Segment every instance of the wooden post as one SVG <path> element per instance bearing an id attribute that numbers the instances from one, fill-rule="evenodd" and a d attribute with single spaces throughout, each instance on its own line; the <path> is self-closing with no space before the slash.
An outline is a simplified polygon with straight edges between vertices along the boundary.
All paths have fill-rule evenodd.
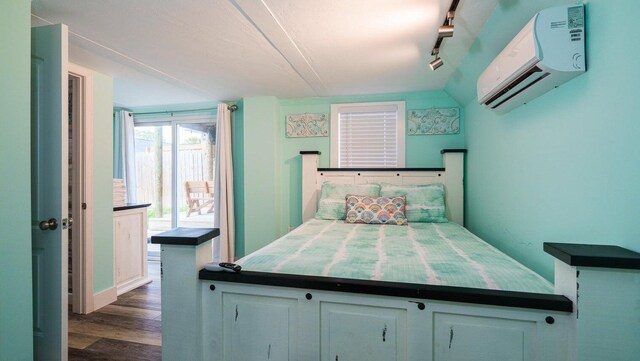
<path id="1" fill-rule="evenodd" d="M 214 129 L 217 129 L 213 126 L 207 126 L 207 134 L 204 145 L 205 151 L 205 171 L 204 180 L 214 180 L 214 171 L 215 149 L 215 138 Z"/>
<path id="2" fill-rule="evenodd" d="M 464 226 L 464 159 L 465 149 L 445 149 L 440 152 L 443 154 L 443 162 L 445 169 L 446 176 L 445 183 L 446 195 L 445 199 L 446 205 L 447 219 Z"/>
<path id="3" fill-rule="evenodd" d="M 311 219 L 315 216 L 317 204 L 317 176 L 316 178 L 319 161 L 320 151 L 301 151 L 300 153 L 302 157 L 302 174 L 303 172 L 302 181 L 302 221 L 305 222 Z"/>
<path id="4" fill-rule="evenodd" d="M 162 184 L 163 176 L 163 151 L 162 130 L 162 126 L 155 127 L 156 130 L 154 140 L 154 161 L 155 169 L 153 206 L 155 210 L 156 218 L 162 218 L 163 214 L 163 188 Z"/>

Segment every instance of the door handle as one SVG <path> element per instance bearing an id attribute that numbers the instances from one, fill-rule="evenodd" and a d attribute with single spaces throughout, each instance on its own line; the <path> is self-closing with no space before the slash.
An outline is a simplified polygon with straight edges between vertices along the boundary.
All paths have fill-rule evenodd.
<path id="1" fill-rule="evenodd" d="M 57 229 L 58 225 L 57 221 L 55 218 L 51 218 L 48 220 L 44 220 L 39 223 L 39 228 L 44 231 L 45 230 L 53 230 Z"/>

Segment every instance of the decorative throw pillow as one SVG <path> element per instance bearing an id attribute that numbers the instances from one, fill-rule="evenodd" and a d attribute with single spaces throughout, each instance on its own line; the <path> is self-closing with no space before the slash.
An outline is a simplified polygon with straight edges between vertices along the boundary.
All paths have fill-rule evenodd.
<path id="1" fill-rule="evenodd" d="M 440 183 L 417 185 L 401 185 L 381 183 L 381 196 L 389 197 L 406 195 L 406 214 L 408 222 L 419 222 L 442 223 L 447 222 L 445 206 L 445 198 L 444 185 Z"/>
<path id="2" fill-rule="evenodd" d="M 405 215 L 405 206 L 406 196 L 390 197 L 374 197 L 366 195 L 354 195 L 350 194 L 345 197 L 346 203 L 345 207 L 346 213 L 345 223 L 387 224 L 396 225 L 408 225 Z"/>
<path id="3" fill-rule="evenodd" d="M 321 189 L 316 216 L 317 219 L 344 220 L 345 218 L 345 196 L 348 194 L 365 194 L 373 196 L 380 196 L 380 185 L 375 183 L 365 184 L 340 184 L 328 182 L 324 182 Z"/>

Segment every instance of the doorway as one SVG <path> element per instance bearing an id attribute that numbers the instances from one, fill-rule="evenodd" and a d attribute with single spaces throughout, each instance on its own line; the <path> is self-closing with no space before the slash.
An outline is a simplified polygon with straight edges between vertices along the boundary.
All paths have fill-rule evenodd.
<path id="1" fill-rule="evenodd" d="M 92 162 L 92 158 L 88 141 L 92 135 L 92 74 L 89 70 L 73 64 L 69 64 L 68 83 L 68 133 L 69 137 L 68 146 L 68 214 L 69 223 L 68 240 L 68 288 L 69 302 L 73 313 L 84 314 L 93 311 L 92 244 L 92 183 L 90 170 Z"/>
<path id="2" fill-rule="evenodd" d="M 215 152 L 215 135 L 216 125 L 212 115 L 173 116 L 169 118 L 150 118 L 144 119 L 134 116 L 135 132 L 136 191 L 137 202 L 152 203 L 148 210 L 148 228 L 147 233 L 149 238 L 155 234 L 177 227 L 188 227 L 192 228 L 213 227 L 214 218 L 213 205 L 214 196 L 213 191 Z M 148 260 L 160 260 L 160 245 L 148 244 Z"/>

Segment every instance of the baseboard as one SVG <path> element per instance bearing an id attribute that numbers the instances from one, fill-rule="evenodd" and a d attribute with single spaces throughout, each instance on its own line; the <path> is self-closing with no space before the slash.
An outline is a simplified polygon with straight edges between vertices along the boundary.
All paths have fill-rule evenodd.
<path id="1" fill-rule="evenodd" d="M 117 289 L 117 294 L 118 296 L 141 286 L 149 283 L 152 281 L 151 278 L 147 277 L 148 278 L 141 278 L 132 280 L 128 282 L 126 282 L 116 287 Z"/>
<path id="2" fill-rule="evenodd" d="M 116 301 L 117 299 L 117 291 L 116 287 L 110 287 L 110 288 L 94 294 L 94 307 L 93 311 L 97 310 Z"/>

